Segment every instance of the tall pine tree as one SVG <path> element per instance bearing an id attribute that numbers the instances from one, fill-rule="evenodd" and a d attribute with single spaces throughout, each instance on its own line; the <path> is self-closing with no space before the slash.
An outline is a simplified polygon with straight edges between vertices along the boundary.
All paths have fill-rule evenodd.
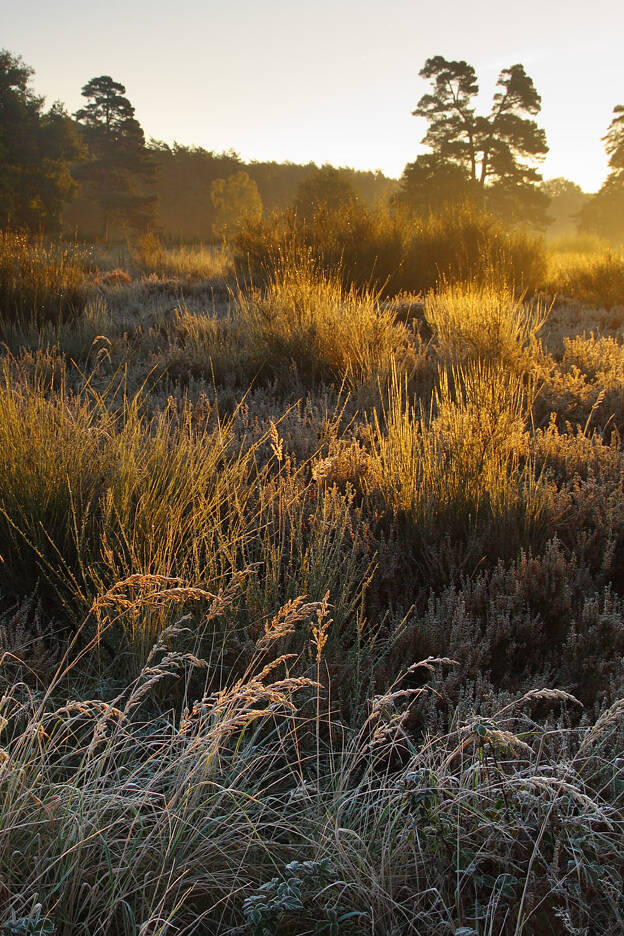
<path id="1" fill-rule="evenodd" d="M 429 125 L 422 143 L 432 149 L 432 155 L 419 157 L 411 170 L 412 177 L 421 162 L 427 161 L 427 170 L 435 168 L 442 183 L 445 176 L 453 179 L 455 190 L 465 188 L 466 193 L 512 221 L 544 222 L 547 200 L 537 186 L 541 177 L 535 165 L 548 151 L 545 133 L 533 119 L 541 110 L 541 99 L 523 66 L 519 63 L 501 71 L 489 115 L 478 115 L 474 106 L 479 88 L 474 68 L 465 61 L 449 61 L 438 55 L 427 60 L 419 75 L 433 83 L 432 91 L 421 98 L 413 114 L 426 119 Z M 459 173 L 463 174 L 465 186 L 459 185 Z"/>
<path id="2" fill-rule="evenodd" d="M 89 159 L 77 169 L 77 176 L 86 188 L 86 193 L 99 209 L 101 233 L 108 242 L 114 233 L 145 230 L 154 222 L 155 196 L 150 190 L 155 176 L 155 167 L 145 143 L 144 132 L 135 117 L 134 108 L 125 96 L 126 88 L 107 75 L 91 79 L 82 89 L 82 94 L 89 102 L 75 114 L 76 120 L 81 124 L 89 151 Z"/>

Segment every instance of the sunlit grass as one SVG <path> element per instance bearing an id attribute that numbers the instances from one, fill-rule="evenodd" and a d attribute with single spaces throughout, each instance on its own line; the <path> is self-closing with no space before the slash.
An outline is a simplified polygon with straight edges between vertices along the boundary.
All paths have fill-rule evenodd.
<path id="1" fill-rule="evenodd" d="M 441 358 L 453 365 L 471 359 L 486 362 L 498 362 L 510 367 L 521 366 L 522 358 L 534 345 L 547 318 L 548 311 L 542 303 L 517 296 L 507 287 L 488 285 L 482 286 L 457 284 L 444 287 L 427 295 L 424 310 L 426 319 L 433 330 Z"/>
<path id="2" fill-rule="evenodd" d="M 262 281 L 214 282 L 225 299 L 218 308 L 200 282 L 228 274 L 226 259 L 146 241 L 134 266 L 124 251 L 92 263 L 88 275 L 97 294 L 66 319 L 3 318 L 0 417 L 0 931 L 15 934 L 237 933 L 243 936 L 338 933 L 518 936 L 556 932 L 612 934 L 621 921 L 624 863 L 622 797 L 624 458 L 620 438 L 624 360 L 617 310 L 592 317 L 579 306 L 552 351 L 540 340 L 547 307 L 516 287 L 544 260 L 540 243 L 509 233 L 507 260 L 493 234 L 474 274 L 488 221 L 466 215 L 456 239 L 447 243 L 450 222 L 429 221 L 412 241 L 415 277 L 428 278 L 428 292 L 389 303 L 371 283 L 354 283 L 383 241 L 396 276 L 409 276 L 388 219 L 350 229 L 348 268 L 296 241 L 271 262 Z M 617 287 L 617 271 L 598 249 L 586 263 L 596 291 Z M 581 267 L 575 252 L 560 244 L 559 280 Z M 432 256 L 455 264 L 456 279 L 432 269 Z M 332 250 L 349 231 L 325 231 Z M 596 334 L 582 335 L 585 321 L 598 322 Z"/>
<path id="3" fill-rule="evenodd" d="M 403 380 L 396 374 L 391 383 L 387 409 L 374 417 L 374 446 L 371 472 L 372 494 L 379 494 L 394 514 L 405 526 L 407 537 L 420 552 L 424 561 L 446 537 L 455 547 L 459 561 L 476 561 L 480 555 L 498 556 L 514 554 L 520 547 L 539 542 L 546 521 L 547 499 L 543 496 L 529 456 L 529 438 L 526 432 L 531 392 L 522 376 L 514 374 L 499 363 L 477 360 L 449 370 L 441 369 L 429 412 L 418 402 L 409 400 Z"/>
<path id="4" fill-rule="evenodd" d="M 553 243 L 548 252 L 548 270 L 546 280 L 546 289 L 552 294 L 557 294 L 565 298 L 573 298 L 589 306 L 602 306 L 611 307 L 624 304 L 624 253 L 610 248 L 598 240 L 580 239 L 579 245 L 574 241 L 557 245 Z"/>
<path id="5" fill-rule="evenodd" d="M 130 258 L 133 265 L 141 274 L 196 280 L 203 279 L 213 279 L 225 276 L 230 272 L 232 262 L 230 252 L 226 246 L 166 246 L 152 235 L 146 235 L 130 248 Z"/>
<path id="6" fill-rule="evenodd" d="M 355 386 L 389 376 L 393 360 L 405 353 L 407 343 L 404 327 L 398 322 L 392 306 L 383 305 L 375 292 L 360 293 L 342 286 L 337 272 L 333 275 L 325 273 L 316 262 L 303 253 L 277 266 L 266 287 L 238 292 L 237 311 L 251 349 L 257 355 L 259 363 L 274 373 L 291 363 L 305 381 L 333 380 Z"/>
<path id="7" fill-rule="evenodd" d="M 43 323 L 77 316 L 82 310 L 88 298 L 88 292 L 85 268 L 88 258 L 88 252 L 76 245 L 70 246 L 31 241 L 27 236 L 4 231 L 0 233 L 0 317 L 4 323 L 25 322 Z"/>

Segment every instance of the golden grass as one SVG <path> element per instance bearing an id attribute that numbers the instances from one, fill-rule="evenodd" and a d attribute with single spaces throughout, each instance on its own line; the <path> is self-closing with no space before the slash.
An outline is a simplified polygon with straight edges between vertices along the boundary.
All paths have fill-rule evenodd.
<path id="1" fill-rule="evenodd" d="M 585 244 L 581 243 L 581 250 L 563 249 L 555 245 L 548 251 L 548 269 L 544 286 L 550 293 L 577 300 L 589 306 L 603 306 L 608 308 L 624 305 L 624 254 L 599 244 Z"/>
<path id="2" fill-rule="evenodd" d="M 88 255 L 86 251 L 76 246 L 31 241 L 26 235 L 0 231 L 0 316 L 4 323 L 58 321 L 79 315 L 87 301 L 88 293 L 85 271 Z"/>
<path id="3" fill-rule="evenodd" d="M 553 354 L 540 343 L 545 308 L 522 298 L 485 263 L 475 283 L 445 283 L 399 310 L 304 251 L 281 258 L 261 287 L 237 290 L 227 310 L 206 301 L 205 290 L 177 292 L 194 274 L 179 264 L 130 284 L 101 277 L 98 297 L 71 322 L 2 324 L 16 354 L 3 351 L 0 420 L 0 931 L 15 934 L 105 936 L 133 933 L 352 934 L 612 934 L 622 918 L 623 831 L 622 765 L 624 460 L 619 434 L 624 367 L 621 334 L 563 335 Z"/>
<path id="4" fill-rule="evenodd" d="M 471 360 L 497 362 L 511 368 L 521 366 L 523 355 L 534 349 L 537 338 L 546 321 L 548 313 L 544 305 L 538 301 L 531 302 L 504 287 L 456 284 L 444 287 L 427 295 L 424 310 L 425 317 L 434 332 L 435 340 L 442 360 L 452 365 Z"/>
<path id="5" fill-rule="evenodd" d="M 133 265 L 141 274 L 192 280 L 213 279 L 226 276 L 231 269 L 231 255 L 225 245 L 180 246 L 176 247 L 163 245 L 154 235 L 147 235 L 130 247 L 130 259 Z"/>
<path id="6" fill-rule="evenodd" d="M 395 374 L 391 383 L 386 411 L 373 417 L 373 456 L 370 485 L 403 523 L 408 523 L 408 537 L 417 548 L 427 551 L 447 538 L 467 554 L 460 564 L 482 556 L 513 555 L 522 545 L 532 543 L 545 522 L 546 504 L 529 457 L 529 441 L 526 429 L 532 394 L 523 378 L 495 363 L 475 361 L 449 370 L 441 369 L 429 412 L 420 403 L 409 401 L 404 380 Z"/>
<path id="7" fill-rule="evenodd" d="M 338 276 L 323 273 L 313 259 L 301 254 L 295 261 L 291 258 L 277 267 L 266 287 L 239 292 L 237 299 L 238 312 L 249 346 L 257 356 L 260 364 L 274 371 L 292 364 L 305 381 L 334 380 L 352 387 L 388 377 L 394 359 L 405 354 L 407 343 L 404 327 L 398 322 L 392 306 L 382 304 L 378 295 L 372 292 L 358 293 L 341 285 Z"/>

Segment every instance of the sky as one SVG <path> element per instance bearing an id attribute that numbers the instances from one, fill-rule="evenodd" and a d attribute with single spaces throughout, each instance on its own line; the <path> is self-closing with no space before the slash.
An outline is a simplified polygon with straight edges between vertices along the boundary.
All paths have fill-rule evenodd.
<path id="1" fill-rule="evenodd" d="M 445 0 L 313 0 L 110 0 L 91 4 L 78 0 L 0 0 L 0 43 L 36 70 L 32 86 L 50 102 L 60 98 L 72 112 L 81 106 L 80 88 L 92 77 L 106 74 L 123 83 L 148 138 L 199 146 L 215 151 L 234 150 L 244 159 L 328 163 L 380 170 L 395 178 L 421 151 L 426 122 L 410 115 L 430 85 L 418 76 L 427 57 L 439 54 L 448 59 L 464 59 L 475 67 L 480 85 L 479 107 L 487 113 L 500 69 L 522 62 L 543 100 L 538 121 L 546 130 L 550 151 L 541 168 L 544 178 L 567 177 L 589 192 L 598 190 L 608 171 L 602 140 L 616 104 L 624 104 L 624 3 L 613 0 L 527 0 L 523 3 L 479 4 Z"/>

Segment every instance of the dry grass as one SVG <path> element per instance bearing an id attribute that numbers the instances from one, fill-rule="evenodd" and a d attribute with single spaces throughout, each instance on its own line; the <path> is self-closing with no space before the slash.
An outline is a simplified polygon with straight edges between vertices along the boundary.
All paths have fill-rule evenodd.
<path id="1" fill-rule="evenodd" d="M 2 802 L 3 833 L 0 848 L 4 924 L 8 932 L 46 932 L 52 927 L 90 936 L 176 927 L 178 932 L 271 933 L 375 932 L 434 934 L 487 930 L 499 934 L 542 933 L 552 920 L 566 919 L 568 932 L 590 926 L 596 935 L 610 932 L 621 911 L 622 836 L 621 769 L 610 760 L 619 730 L 620 701 L 594 724 L 575 731 L 542 727 L 533 715 L 538 705 L 569 711 L 577 706 L 571 694 L 548 689 L 533 691 L 485 716 L 474 714 L 415 747 L 409 739 L 409 718 L 435 690 L 436 674 L 454 661 L 431 658 L 413 666 L 372 702 L 349 732 L 334 724 L 340 748 L 329 742 L 333 717 L 326 711 L 327 686 L 293 672 L 294 660 L 278 653 L 282 639 L 307 621 L 316 621 L 313 649 L 322 660 L 327 608 L 298 601 L 283 609 L 258 640 L 244 676 L 214 691 L 206 677 L 203 692 L 191 695 L 192 673 L 210 672 L 211 662 L 171 646 L 184 634 L 181 625 L 164 630 L 135 681 L 111 697 L 55 701 L 71 662 L 64 664 L 43 699 L 25 697 L 17 685 L 3 697 Z M 185 708 L 156 719 L 148 714 L 160 686 L 178 682 L 188 687 Z M 237 583 L 214 597 L 207 619 L 226 613 Z M 407 688 L 404 679 L 422 671 L 432 687 Z"/>
<path id="2" fill-rule="evenodd" d="M 208 280 L 226 276 L 231 271 L 231 256 L 225 245 L 219 246 L 212 245 L 192 247 L 183 245 L 176 247 L 163 245 L 154 235 L 147 235 L 134 243 L 129 252 L 131 263 L 140 274 L 191 280 Z"/>
<path id="3" fill-rule="evenodd" d="M 546 270 L 546 254 L 542 240 L 520 232 L 508 230 L 496 219 L 467 204 L 447 208 L 439 213 L 423 217 L 411 217 L 380 210 L 372 213 L 361 206 L 340 212 L 321 212 L 304 222 L 291 213 L 281 214 L 247 227 L 236 238 L 235 259 L 239 272 L 250 273 L 256 282 L 267 276 L 286 259 L 302 251 L 312 257 L 325 273 L 339 272 L 344 285 L 361 290 L 375 288 L 390 297 L 402 292 L 423 292 L 443 282 L 500 283 L 516 291 L 534 290 L 543 283 Z"/>
<path id="4" fill-rule="evenodd" d="M 378 492 L 395 516 L 408 524 L 407 535 L 413 549 L 416 545 L 431 574 L 441 574 L 435 547 L 447 541 L 453 542 L 455 572 L 478 563 L 481 556 L 513 555 L 521 545 L 533 542 L 545 523 L 546 503 L 529 456 L 529 440 L 526 431 L 530 394 L 523 379 L 498 364 L 475 362 L 448 371 L 441 369 L 429 412 L 408 399 L 404 383 L 397 375 L 392 379 L 387 410 L 374 418 L 371 493 Z"/>
<path id="5" fill-rule="evenodd" d="M 398 323 L 393 307 L 381 304 L 377 294 L 370 292 L 362 294 L 342 288 L 338 275 L 330 276 L 322 272 L 314 260 L 302 253 L 293 263 L 291 258 L 277 267 L 266 288 L 238 293 L 238 310 L 249 345 L 257 356 L 259 365 L 266 367 L 274 374 L 281 368 L 293 366 L 305 382 L 336 381 L 352 387 L 388 377 L 394 360 L 405 355 L 407 344 L 405 329 Z"/>
<path id="6" fill-rule="evenodd" d="M 513 288 L 541 254 L 508 232 L 519 267 L 483 262 L 467 284 L 464 262 L 492 226 L 466 218 L 443 252 L 449 225 L 432 219 L 403 232 L 395 222 L 363 216 L 324 230 L 317 254 L 297 241 L 259 284 L 229 294 L 205 258 L 152 245 L 154 269 L 127 282 L 120 254 L 89 274 L 97 293 L 67 321 L 4 317 L 0 433 L 0 928 L 8 934 L 232 933 L 241 936 L 338 933 L 450 936 L 604 936 L 622 930 L 623 821 L 624 572 L 623 333 L 616 313 L 559 304 L 544 327 L 544 307 Z M 438 285 L 425 296 L 383 303 L 367 279 L 376 256 L 394 278 Z M 404 262 L 408 244 L 421 244 L 411 274 Z M 459 274 L 443 282 L 433 254 Z"/>
<path id="7" fill-rule="evenodd" d="M 25 235 L 0 232 L 0 317 L 4 323 L 23 322 L 57 322 L 77 316 L 82 310 L 88 298 L 88 293 L 85 269 L 88 257 L 87 252 L 77 246 L 70 247 L 42 242 L 31 242 Z"/>
<path id="8" fill-rule="evenodd" d="M 547 319 L 547 309 L 538 302 L 528 302 L 504 287 L 464 285 L 457 284 L 429 293 L 425 301 L 424 316 L 433 330 L 442 361 L 455 365 L 471 360 L 498 362 L 507 367 L 521 367 L 523 355 L 530 350 L 535 351 L 537 337 Z"/>
<path id="9" fill-rule="evenodd" d="M 590 239 L 587 243 L 580 239 L 579 243 L 552 245 L 548 255 L 548 270 L 544 287 L 549 293 L 575 299 L 589 306 L 603 306 L 609 309 L 618 306 L 624 306 L 624 256 L 598 241 L 594 242 Z"/>

